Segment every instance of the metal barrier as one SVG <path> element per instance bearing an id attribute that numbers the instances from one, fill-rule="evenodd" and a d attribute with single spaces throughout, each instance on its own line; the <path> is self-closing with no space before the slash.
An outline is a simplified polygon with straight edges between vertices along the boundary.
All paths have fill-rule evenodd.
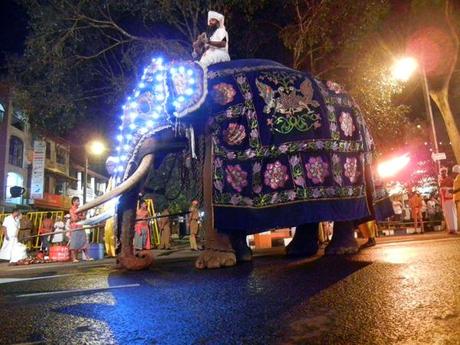
<path id="1" fill-rule="evenodd" d="M 31 228 L 30 235 L 38 235 L 38 230 L 42 225 L 42 223 L 48 213 L 51 213 L 51 220 L 52 218 L 54 223 L 59 216 L 62 220 L 64 220 L 64 211 L 52 211 L 38 212 L 32 211 L 34 212 L 28 212 L 22 215 L 28 218 L 31 224 Z M 98 226 L 98 227 L 91 229 L 90 243 L 100 243 L 102 240 L 101 231 L 104 232 L 104 226 Z M 29 247 L 30 248 L 36 249 L 40 248 L 40 237 L 37 237 Z M 8 213 L 0 213 L 0 224 L 3 224 L 3 220 L 10 214 Z M 0 248 L 3 243 L 4 234 L 0 232 Z"/>
<path id="2" fill-rule="evenodd" d="M 149 223 L 151 231 L 151 235 L 152 243 L 159 245 L 160 243 L 160 238 L 158 222 L 156 218 L 149 220 Z M 149 218 L 155 216 L 155 211 L 153 201 L 152 199 L 145 199 L 147 206 L 149 214 Z"/>

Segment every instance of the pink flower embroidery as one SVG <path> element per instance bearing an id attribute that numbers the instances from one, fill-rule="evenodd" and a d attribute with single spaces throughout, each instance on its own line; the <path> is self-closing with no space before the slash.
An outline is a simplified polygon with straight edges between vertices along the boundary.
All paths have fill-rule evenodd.
<path id="1" fill-rule="evenodd" d="M 223 131 L 224 140 L 230 145 L 237 145 L 241 144 L 246 137 L 245 127 L 236 123 L 230 123 L 227 128 L 227 129 Z"/>
<path id="2" fill-rule="evenodd" d="M 327 81 L 327 83 L 326 84 L 329 89 L 337 94 L 342 93 L 343 91 L 342 87 L 337 83 L 332 81 Z"/>
<path id="3" fill-rule="evenodd" d="M 215 102 L 221 105 L 224 105 L 229 103 L 232 102 L 236 94 L 236 92 L 232 85 L 231 85 L 227 83 L 220 83 L 218 84 L 213 86 L 213 91 L 212 95 Z"/>
<path id="4" fill-rule="evenodd" d="M 308 163 L 305 164 L 305 166 L 308 178 L 312 180 L 312 182 L 316 184 L 323 183 L 325 178 L 325 177 L 329 175 L 328 167 L 328 163 L 324 162 L 321 157 L 310 157 Z"/>
<path id="5" fill-rule="evenodd" d="M 241 166 L 239 164 L 235 165 L 228 165 L 226 168 L 226 180 L 236 191 L 241 192 L 243 188 L 247 186 L 248 185 L 247 178 L 247 174 L 246 172 L 242 170 Z"/>
<path id="6" fill-rule="evenodd" d="M 265 184 L 269 186 L 273 189 L 277 189 L 283 187 L 289 178 L 287 171 L 287 167 L 278 161 L 268 164 L 264 176 L 264 180 Z"/>
<path id="7" fill-rule="evenodd" d="M 344 133 L 345 135 L 350 137 L 352 136 L 355 129 L 351 115 L 347 112 L 342 112 L 339 118 L 340 123 L 340 127 Z"/>
<path id="8" fill-rule="evenodd" d="M 357 170 L 357 158 L 353 157 L 354 158 L 346 158 L 346 161 L 344 165 L 345 172 L 344 175 L 349 178 L 349 179 L 351 183 L 355 183 L 356 182 L 359 175 L 358 171 Z"/>

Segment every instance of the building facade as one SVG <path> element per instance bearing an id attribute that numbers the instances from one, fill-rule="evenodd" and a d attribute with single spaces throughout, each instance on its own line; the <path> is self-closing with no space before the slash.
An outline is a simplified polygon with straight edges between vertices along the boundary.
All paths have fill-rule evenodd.
<path id="1" fill-rule="evenodd" d="M 82 199 L 84 175 L 84 164 L 78 164 L 71 156 L 71 144 L 64 139 L 43 132 L 31 131 L 26 116 L 20 111 L 14 107 L 12 100 L 11 89 L 4 85 L 0 85 L 0 212 L 9 211 L 18 206 L 31 209 L 58 209 L 69 210 L 71 197 L 78 196 Z M 104 192 L 107 184 L 108 178 L 88 168 L 87 173 L 87 197 L 88 201 Z M 45 154 L 42 164 L 42 173 L 36 174 L 37 162 L 34 145 L 37 141 L 46 147 Z M 25 192 L 18 196 L 13 194 L 19 190 Z M 32 179 L 34 183 L 35 190 L 32 194 Z"/>

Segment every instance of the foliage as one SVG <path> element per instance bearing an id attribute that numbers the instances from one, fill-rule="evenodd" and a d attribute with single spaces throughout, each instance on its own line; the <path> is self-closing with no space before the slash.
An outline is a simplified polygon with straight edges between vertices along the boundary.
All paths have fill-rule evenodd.
<path id="1" fill-rule="evenodd" d="M 280 36 L 284 43 L 292 52 L 292 66 L 297 69 L 306 69 L 315 75 L 320 76 L 332 70 L 346 68 L 354 62 L 354 54 L 350 54 L 361 48 L 368 33 L 377 30 L 382 20 L 388 13 L 389 8 L 387 0 L 356 1 L 350 0 L 345 1 L 323 0 L 293 0 L 287 2 L 287 10 L 292 13 L 293 21 L 281 30 Z"/>
<path id="2" fill-rule="evenodd" d="M 249 17 L 266 1 L 206 0 L 120 0 L 116 1 L 96 0 L 52 0 L 48 1 L 30 0 L 19 0 L 25 8 L 29 16 L 30 33 L 27 39 L 24 57 L 12 66 L 18 78 L 16 102 L 29 114 L 32 125 L 61 133 L 75 127 L 77 122 L 84 121 L 94 126 L 115 125 L 113 121 L 106 121 L 118 112 L 116 107 L 132 88 L 134 81 L 139 79 L 142 69 L 153 56 L 162 55 L 171 58 L 190 58 L 191 42 L 206 25 L 206 11 L 211 8 L 228 12 L 230 8 L 244 17 Z"/>

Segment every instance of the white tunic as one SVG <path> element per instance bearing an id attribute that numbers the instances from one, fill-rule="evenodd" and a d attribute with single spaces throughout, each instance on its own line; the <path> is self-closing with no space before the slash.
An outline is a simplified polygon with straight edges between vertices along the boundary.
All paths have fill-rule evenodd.
<path id="1" fill-rule="evenodd" d="M 1 249 L 0 250 L 0 260 L 7 260 L 13 263 L 25 258 L 26 258 L 26 246 L 18 242 L 18 232 L 20 227 L 20 223 L 19 219 L 14 219 L 13 215 L 9 215 L 4 219 L 3 226 L 6 227 L 6 235 Z"/>
<path id="2" fill-rule="evenodd" d="M 225 28 L 218 28 L 213 34 L 210 38 L 210 41 L 220 42 L 226 39 L 225 43 L 225 47 L 220 48 L 209 45 L 208 44 L 208 48 L 203 55 L 200 60 L 200 64 L 206 67 L 212 64 L 221 62 L 230 61 L 230 57 L 228 53 L 228 34 Z"/>

